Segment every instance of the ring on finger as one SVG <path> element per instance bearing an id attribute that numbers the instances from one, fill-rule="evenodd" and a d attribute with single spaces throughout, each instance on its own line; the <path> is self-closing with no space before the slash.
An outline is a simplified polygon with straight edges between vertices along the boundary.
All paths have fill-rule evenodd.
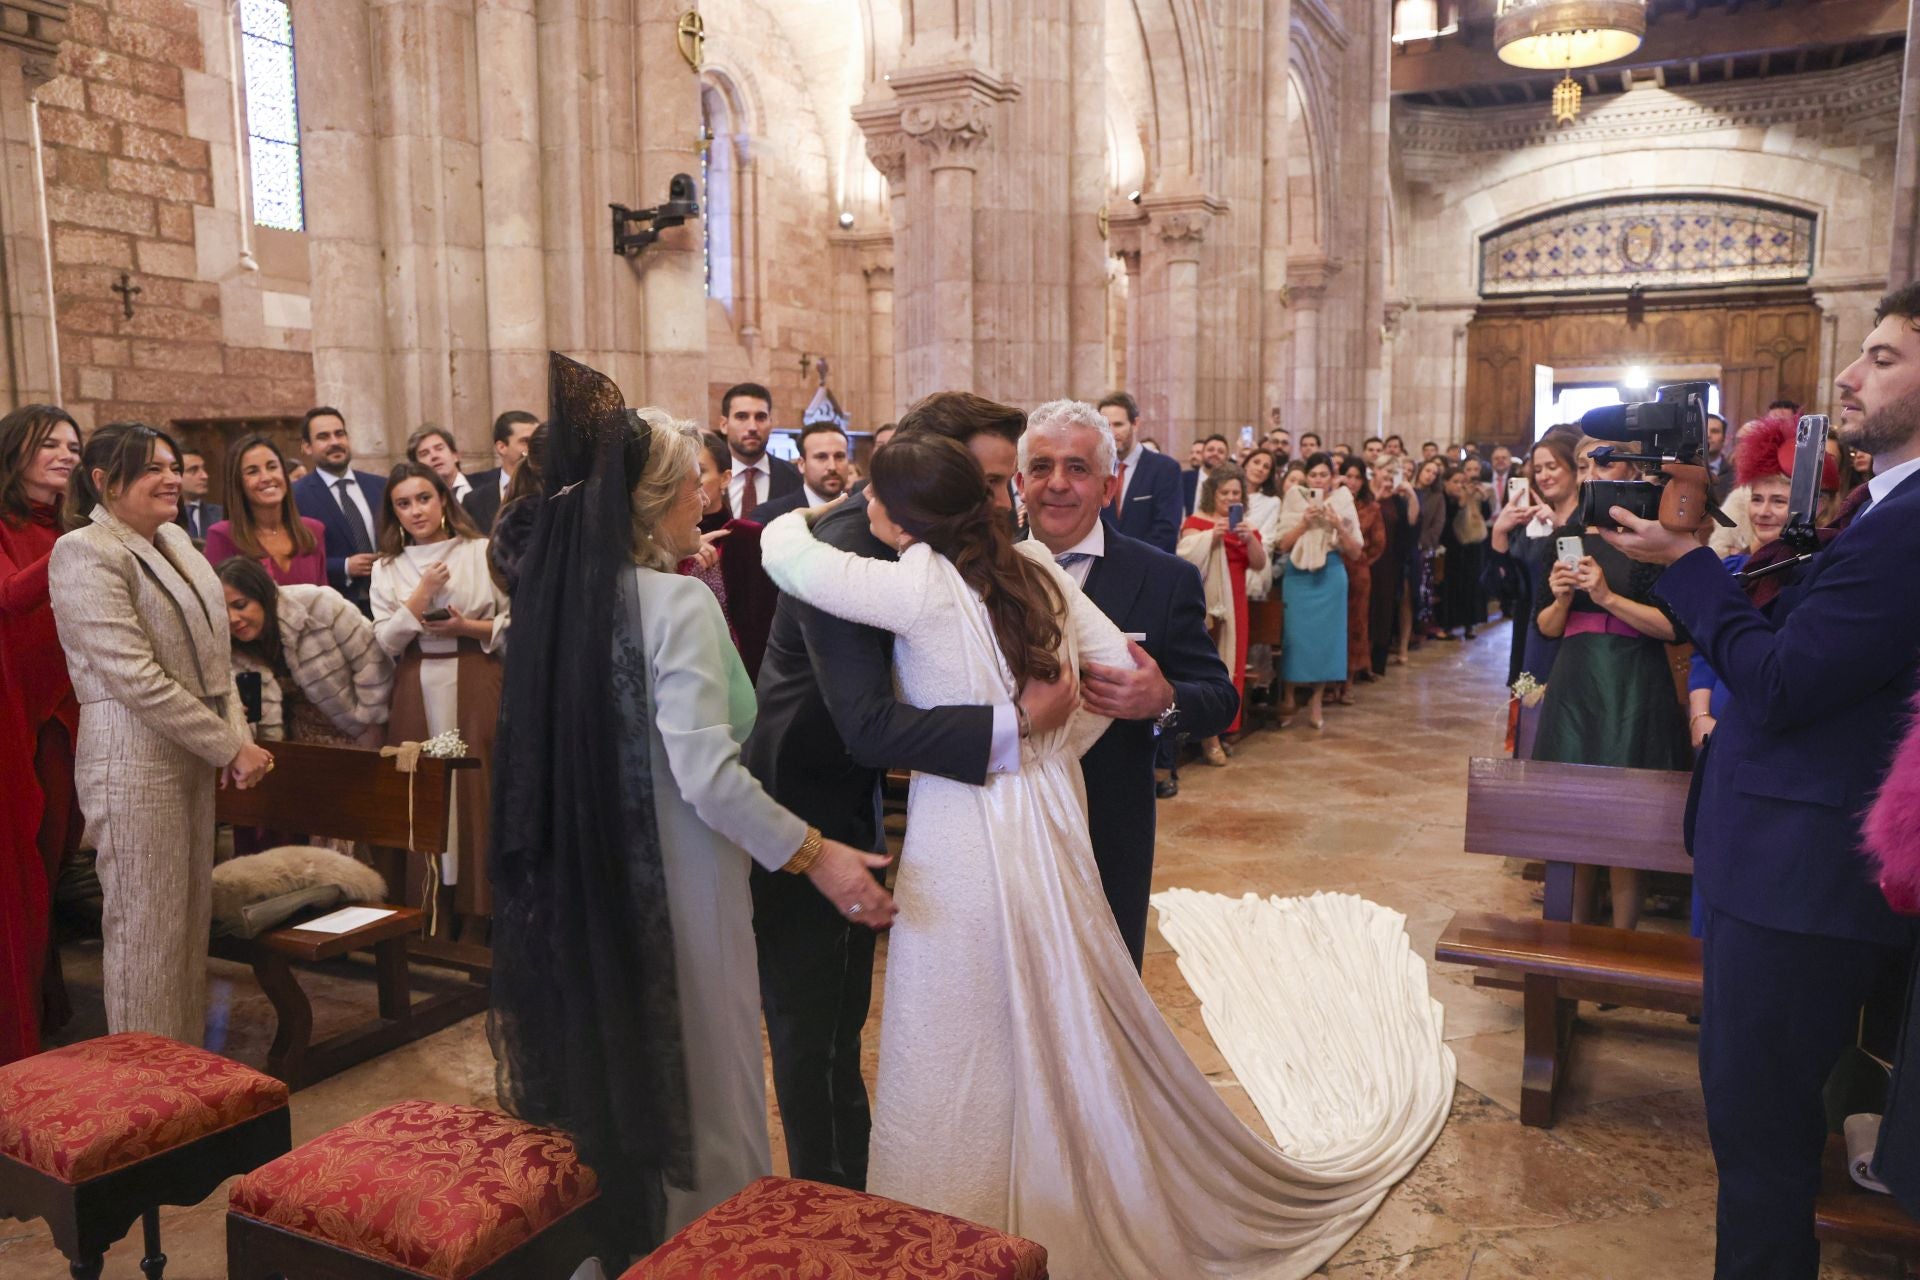
<path id="1" fill-rule="evenodd" d="M 863 910 L 863 904 L 856 902 L 848 905 L 846 911 L 849 916 L 854 916 L 860 914 Z"/>

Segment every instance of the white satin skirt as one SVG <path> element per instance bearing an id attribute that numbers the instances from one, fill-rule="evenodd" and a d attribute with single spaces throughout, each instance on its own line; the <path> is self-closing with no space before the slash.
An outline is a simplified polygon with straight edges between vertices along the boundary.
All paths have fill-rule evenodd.
<path id="1" fill-rule="evenodd" d="M 1278 1150 L 1242 1124 L 1188 1057 L 1141 984 L 1109 912 L 1087 838 L 1078 761 L 1057 753 L 976 787 L 916 774 L 887 963 L 869 1182 L 871 1191 L 1012 1232 L 1045 1245 L 1055 1280 L 1307 1277 L 1350 1237 L 1438 1135 L 1451 1101 L 1455 1065 L 1441 1038 L 1441 1016 L 1398 915 L 1357 898 L 1330 895 L 1280 902 L 1173 891 L 1155 900 L 1217 1042 L 1278 1138 Z"/>

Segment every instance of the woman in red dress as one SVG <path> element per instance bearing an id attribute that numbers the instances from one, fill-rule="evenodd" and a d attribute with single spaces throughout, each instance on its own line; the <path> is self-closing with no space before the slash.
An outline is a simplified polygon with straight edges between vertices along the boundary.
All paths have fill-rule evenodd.
<path id="1" fill-rule="evenodd" d="M 49 601 L 48 559 L 61 530 L 61 512 L 67 479 L 80 457 L 80 434 L 74 421 L 62 408 L 28 404 L 0 418 L 0 777 L 7 781 L 0 788 L 0 1065 L 38 1052 L 45 966 L 50 950 L 50 889 L 63 859 L 77 842 L 81 829 L 73 782 L 74 745 L 79 713 Z"/>
<path id="2" fill-rule="evenodd" d="M 1195 513 L 1183 523 L 1177 554 L 1199 567 L 1204 585 L 1209 629 L 1244 705 L 1248 623 L 1247 572 L 1265 567 L 1267 555 L 1258 533 L 1244 522 L 1245 482 L 1241 470 L 1229 463 L 1216 467 L 1201 483 Z M 1214 766 L 1226 764 L 1228 755 L 1219 738 L 1207 738 L 1202 744 L 1203 757 Z M 1239 713 L 1227 733 L 1236 735 L 1242 726 Z"/>

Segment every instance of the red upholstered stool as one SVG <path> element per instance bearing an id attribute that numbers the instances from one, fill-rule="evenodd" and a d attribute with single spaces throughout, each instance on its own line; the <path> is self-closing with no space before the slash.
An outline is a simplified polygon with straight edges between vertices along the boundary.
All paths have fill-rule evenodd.
<path id="1" fill-rule="evenodd" d="M 421 1101 L 398 1102 L 312 1140 L 233 1184 L 228 1217 L 228 1280 L 369 1280 L 392 1277 L 431 1277 L 435 1280 L 564 1280 L 593 1250 L 585 1211 L 598 1196 L 597 1180 L 566 1135 L 476 1107 Z"/>
<path id="2" fill-rule="evenodd" d="M 124 1032 L 63 1047 L 0 1067 L 0 1218 L 44 1218 L 77 1280 L 99 1277 L 107 1249 L 126 1234 L 136 1218 L 143 1219 L 145 1250 L 141 1268 L 149 1280 L 160 1280 L 166 1260 L 160 1249 L 158 1206 L 197 1204 L 228 1178 L 284 1153 L 291 1144 L 286 1084 L 205 1050 L 155 1035 Z"/>
<path id="3" fill-rule="evenodd" d="M 1046 1280 L 1048 1255 L 1040 1244 L 953 1217 L 864 1193 L 808 1181 L 764 1177 L 695 1221 L 626 1273 L 621 1280 L 743 1280 L 748 1277 L 830 1277 L 842 1280 Z"/>

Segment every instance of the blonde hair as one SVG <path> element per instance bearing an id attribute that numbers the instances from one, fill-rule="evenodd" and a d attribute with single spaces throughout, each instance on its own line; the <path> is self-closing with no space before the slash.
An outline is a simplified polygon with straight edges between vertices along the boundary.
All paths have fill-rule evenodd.
<path id="1" fill-rule="evenodd" d="M 632 559 L 637 565 L 665 572 L 675 571 L 683 555 L 661 544 L 656 537 L 659 524 L 674 505 L 688 476 L 694 474 L 701 445 L 700 428 L 691 421 L 678 419 L 656 406 L 634 411 L 652 430 L 647 462 L 631 496 Z"/>

